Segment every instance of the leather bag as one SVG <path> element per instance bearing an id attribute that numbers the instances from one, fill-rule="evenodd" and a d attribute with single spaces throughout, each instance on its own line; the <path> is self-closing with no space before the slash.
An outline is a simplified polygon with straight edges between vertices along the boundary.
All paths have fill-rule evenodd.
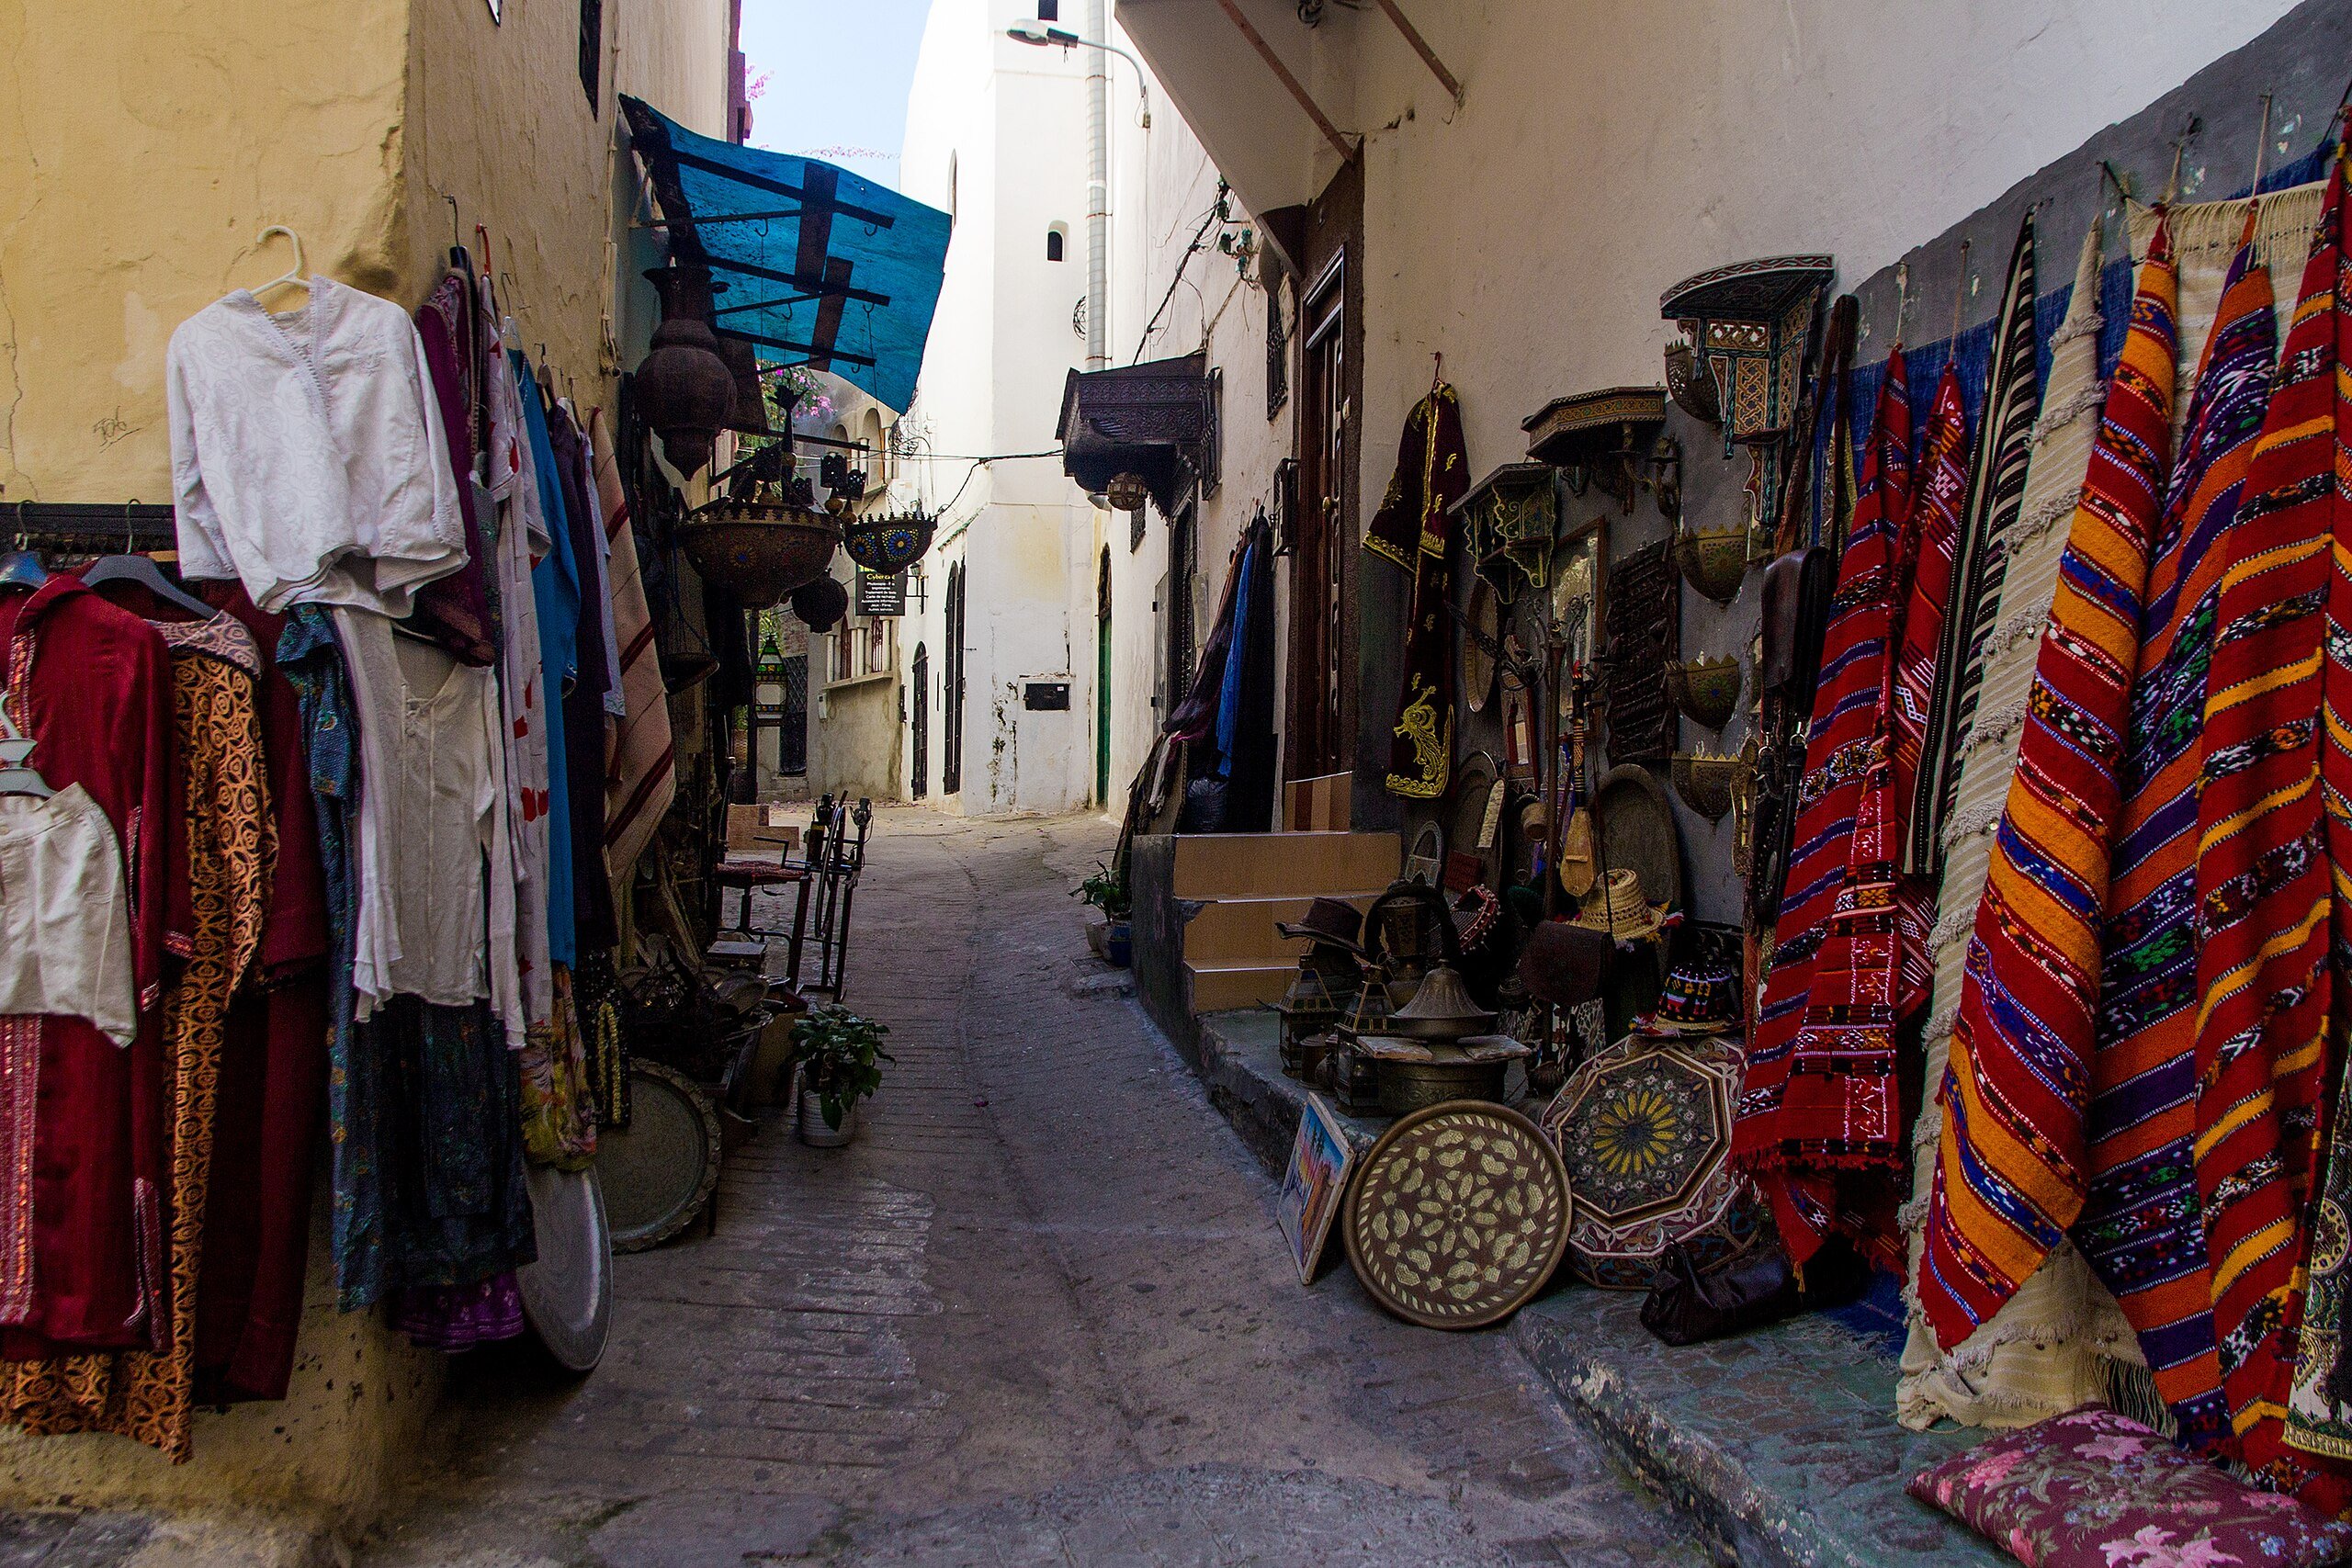
<path id="1" fill-rule="evenodd" d="M 1686 1346 L 1722 1337 L 1774 1323 L 1800 1313 L 1845 1304 L 1860 1297 L 1870 1283 L 1868 1267 L 1847 1248 L 1830 1247 L 1818 1254 L 1802 1281 L 1778 1245 L 1765 1245 L 1708 1272 L 1698 1269 L 1686 1245 L 1676 1244 L 1664 1252 L 1639 1315 L 1645 1328 L 1668 1345 Z"/>

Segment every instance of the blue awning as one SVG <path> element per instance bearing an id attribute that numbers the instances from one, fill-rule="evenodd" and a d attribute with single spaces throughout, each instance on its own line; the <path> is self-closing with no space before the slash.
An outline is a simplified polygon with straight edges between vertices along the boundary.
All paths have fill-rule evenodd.
<path id="1" fill-rule="evenodd" d="M 636 98 L 619 100 L 670 231 L 673 260 L 707 265 L 728 289 L 717 299 L 715 330 L 748 342 L 763 363 L 826 369 L 899 412 L 910 404 L 941 286 L 951 223 L 947 215 L 830 164 L 718 141 L 688 130 Z"/>

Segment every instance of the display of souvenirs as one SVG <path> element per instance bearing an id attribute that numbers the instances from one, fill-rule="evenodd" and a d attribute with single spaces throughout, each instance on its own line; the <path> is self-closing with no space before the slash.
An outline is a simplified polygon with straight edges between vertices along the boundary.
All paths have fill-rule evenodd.
<path id="1" fill-rule="evenodd" d="M 1663 542 L 1634 550 L 1610 568 L 1602 614 L 1607 630 L 1605 698 L 1606 742 L 1610 759 L 1614 763 L 1663 761 L 1673 748 L 1674 710 L 1668 699 L 1664 671 L 1679 651 L 1679 578 L 1671 546 Z"/>

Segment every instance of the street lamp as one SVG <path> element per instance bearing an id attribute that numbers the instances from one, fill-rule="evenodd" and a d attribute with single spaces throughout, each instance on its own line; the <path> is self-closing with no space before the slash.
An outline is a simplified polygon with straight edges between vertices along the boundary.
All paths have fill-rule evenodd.
<path id="1" fill-rule="evenodd" d="M 1133 64 L 1138 73 L 1142 129 L 1148 130 L 1152 124 L 1148 98 L 1148 74 L 1142 62 L 1131 52 L 1116 45 L 1085 39 L 1077 34 L 1036 19 L 1016 22 L 1006 29 L 1006 36 L 1015 41 L 1036 47 L 1087 48 L 1119 56 Z"/>

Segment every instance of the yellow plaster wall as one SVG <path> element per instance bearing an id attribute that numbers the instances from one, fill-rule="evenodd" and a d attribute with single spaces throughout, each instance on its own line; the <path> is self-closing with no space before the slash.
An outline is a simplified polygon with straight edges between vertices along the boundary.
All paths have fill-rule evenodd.
<path id="1" fill-rule="evenodd" d="M 167 502 L 170 498 L 163 375 L 165 341 L 179 321 L 234 287 L 262 282 L 287 270 L 292 256 L 282 239 L 256 254 L 259 229 L 284 222 L 303 234 L 310 267 L 379 291 L 391 287 L 401 254 L 398 205 L 407 23 L 407 0 L 0 0 L 0 500 Z"/>
<path id="2" fill-rule="evenodd" d="M 644 98 L 683 123 L 716 135 L 724 124 L 729 42 L 727 0 L 608 0 L 597 101 L 593 107 L 580 81 L 578 0 L 504 0 L 503 20 L 493 24 L 484 0 L 413 0 L 405 190 L 410 204 L 403 300 L 413 305 L 436 274 L 452 232 L 448 197 L 454 197 L 467 244 L 483 256 L 471 227 L 479 221 L 490 231 L 489 256 L 526 349 L 537 358 L 542 343 L 559 385 L 586 404 L 607 399 L 602 378 L 622 367 L 644 346 L 631 319 L 648 332 L 654 314 L 650 291 L 628 263 L 626 224 L 634 163 L 617 122 L 616 88 Z M 621 358 L 604 352 L 608 333 Z"/>

